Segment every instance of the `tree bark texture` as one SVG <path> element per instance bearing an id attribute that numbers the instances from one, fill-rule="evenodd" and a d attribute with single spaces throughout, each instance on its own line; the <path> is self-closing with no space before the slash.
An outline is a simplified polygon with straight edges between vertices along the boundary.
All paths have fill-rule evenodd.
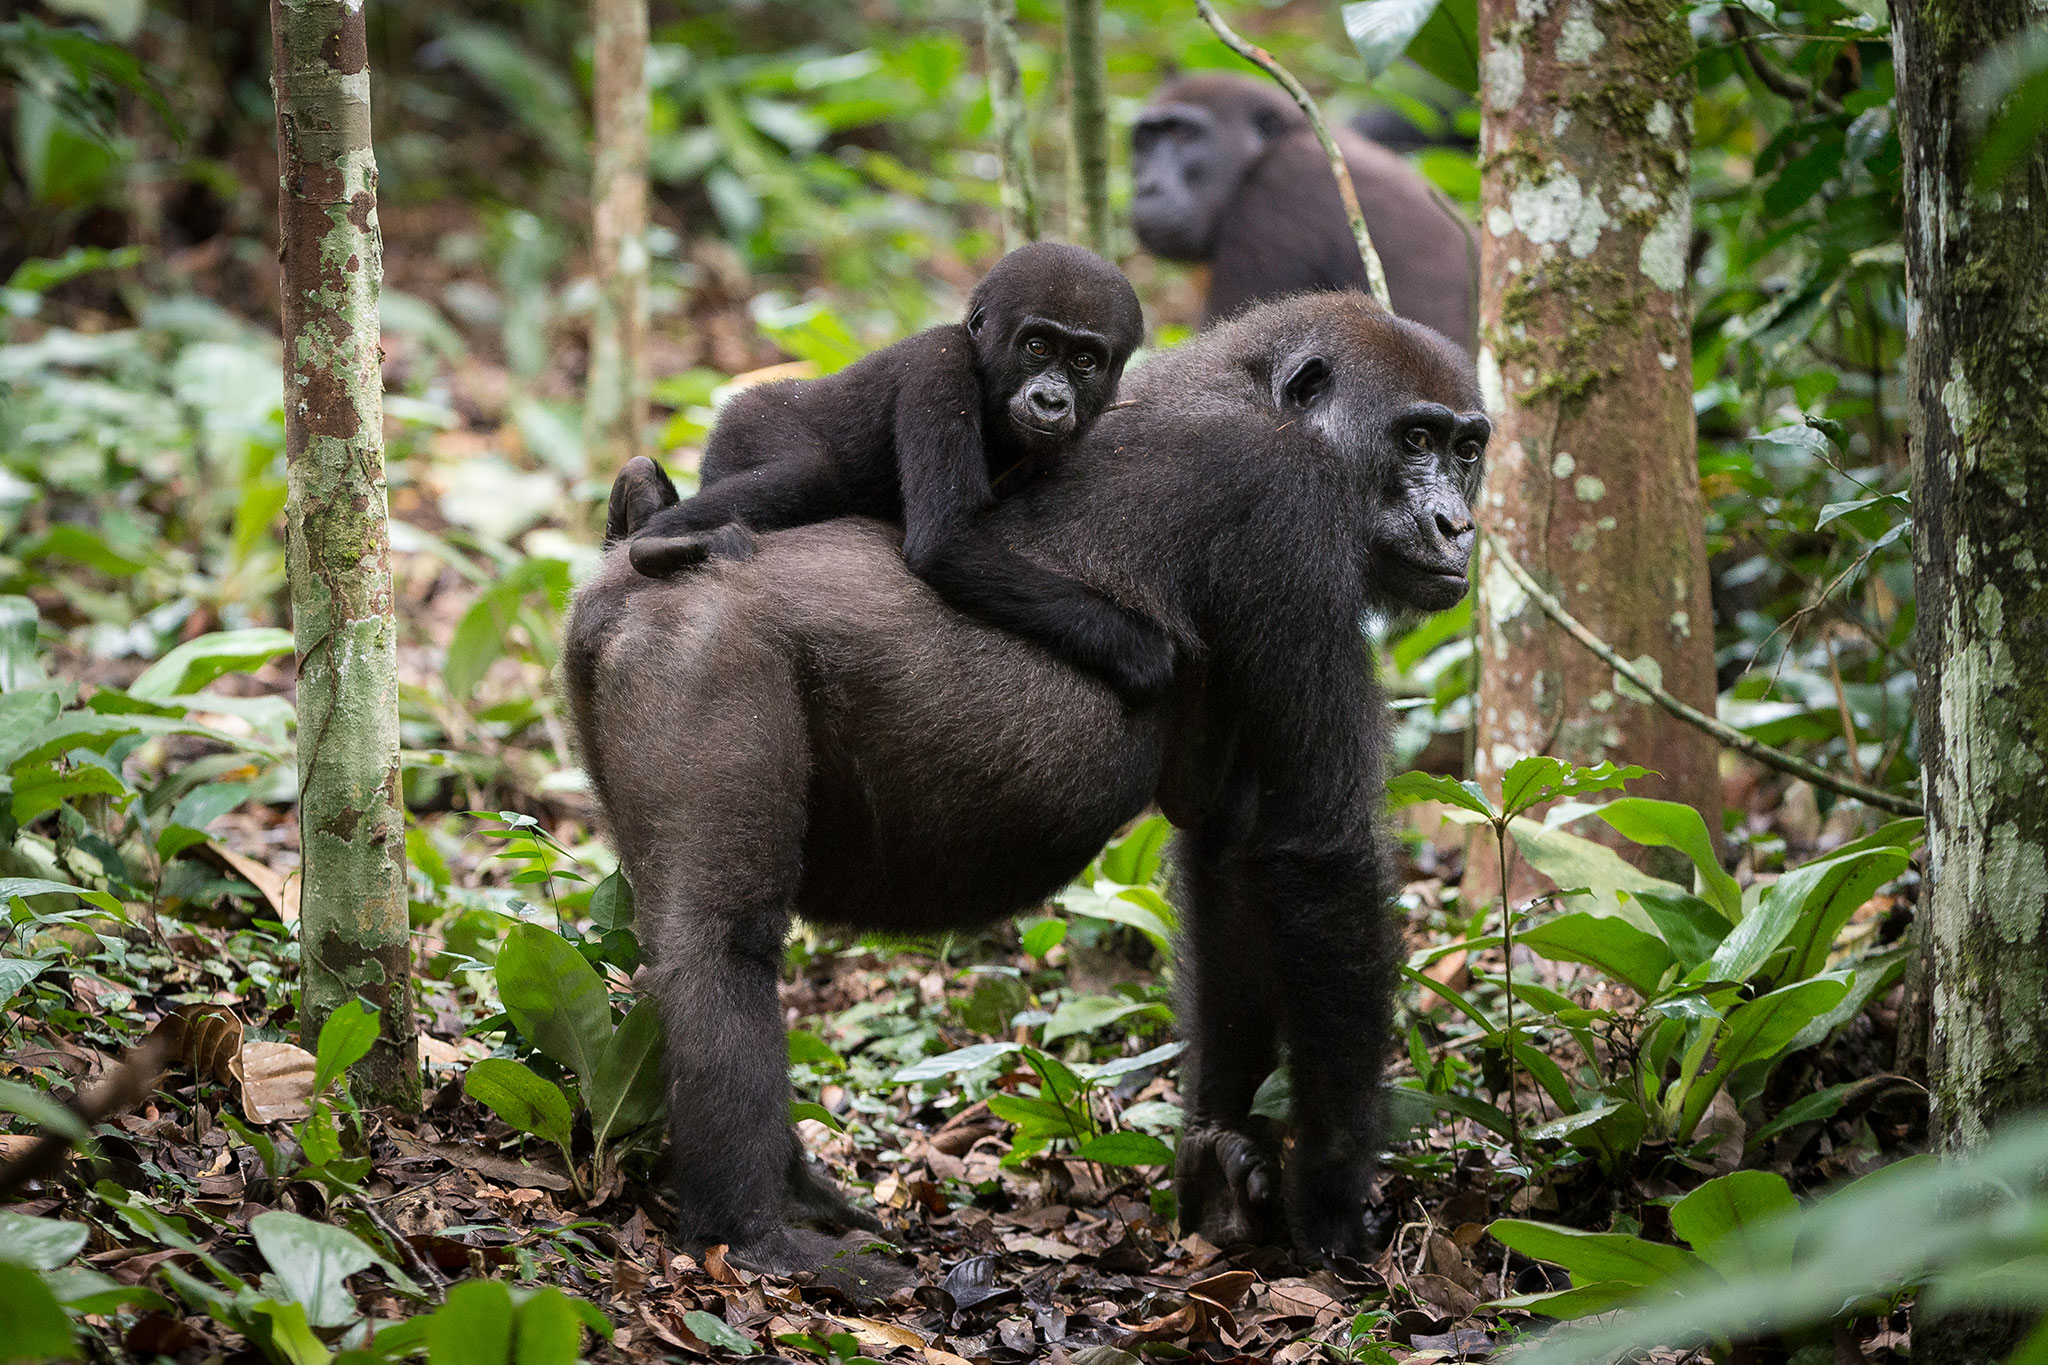
<path id="1" fill-rule="evenodd" d="M 593 86 L 594 119 L 593 240 L 592 264 L 598 292 L 591 325 L 584 426 L 588 468 L 610 473 L 644 450 L 649 412 L 646 350 L 649 319 L 647 251 L 650 93 L 647 79 L 648 25 L 647 0 L 591 0 L 594 35 Z"/>
<path id="2" fill-rule="evenodd" d="M 1016 0 L 984 0 L 984 32 L 993 128 L 999 156 L 1004 249 L 1011 250 L 1042 235 L 1042 218 L 1033 166 L 1015 32 L 1017 17 Z"/>
<path id="3" fill-rule="evenodd" d="M 1069 82 L 1070 150 L 1074 179 L 1069 228 L 1080 243 L 1106 258 L 1113 259 L 1109 198 L 1109 140 L 1105 94 L 1106 70 L 1100 39 L 1101 0 L 1064 0 L 1065 44 Z"/>
<path id="4" fill-rule="evenodd" d="M 1480 380 L 1495 427 L 1479 520 L 1568 610 L 1628 659 L 1653 661 L 1652 675 L 1674 696 L 1711 715 L 1717 698 L 1692 406 L 1688 250 L 1693 45 L 1683 12 L 1657 0 L 1481 0 L 1483 131 Z M 1482 552 L 1478 617 L 1481 672 L 1474 772 L 1490 786 L 1519 755 L 1546 753 L 1580 764 L 1630 760 L 1662 773 L 1635 791 L 1696 806 L 1719 834 L 1717 747 L 1710 737 L 1617 688 L 1611 670 L 1552 624 L 1497 560 Z"/>
<path id="5" fill-rule="evenodd" d="M 362 0 L 271 0 L 280 167 L 280 242 L 288 480 L 288 567 L 298 665 L 297 701 L 302 865 L 302 1033 L 310 1049 L 330 1012 L 358 996 L 381 1010 L 381 1039 L 350 1074 L 357 1099 L 417 1112 L 421 1091 L 411 991 L 403 813 L 400 804 L 398 689 L 383 457 L 378 297 L 382 269 Z"/>
<path id="6" fill-rule="evenodd" d="M 1967 1149 L 2003 1118 L 2048 1104 L 2048 404 L 2048 150 L 2040 146 L 1993 192 L 1970 190 L 1974 137 L 1963 115 L 1970 68 L 1989 51 L 2041 19 L 2030 0 L 1895 0 L 1892 7 L 1905 182 L 1920 724 L 1930 848 L 1929 895 L 1922 913 L 1932 1020 L 1929 1072 L 1933 1129 L 1946 1151 Z M 1973 1312 L 1914 1326 L 1915 1355 L 1956 1365 L 2003 1361 L 2021 1337 L 2017 1320 Z"/>

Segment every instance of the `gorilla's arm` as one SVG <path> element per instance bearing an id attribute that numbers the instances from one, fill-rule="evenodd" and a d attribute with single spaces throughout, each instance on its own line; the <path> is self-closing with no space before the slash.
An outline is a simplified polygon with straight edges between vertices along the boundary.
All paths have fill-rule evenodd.
<path id="1" fill-rule="evenodd" d="M 934 588 L 951 607 L 988 624 L 1030 640 L 1106 682 L 1131 701 L 1146 702 L 1159 696 L 1173 679 L 1174 647 L 1155 624 L 1110 602 L 1079 581 L 1046 568 L 1007 547 L 979 518 L 994 502 L 981 426 L 982 396 L 971 372 L 911 396 L 907 391 L 897 422 L 905 533 L 904 556 L 910 570 Z"/>

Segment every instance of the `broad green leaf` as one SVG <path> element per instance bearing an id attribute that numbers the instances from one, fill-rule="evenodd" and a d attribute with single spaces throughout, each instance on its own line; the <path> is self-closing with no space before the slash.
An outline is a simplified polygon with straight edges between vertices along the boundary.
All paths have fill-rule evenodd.
<path id="1" fill-rule="evenodd" d="M 1341 7 L 1342 18 L 1347 33 L 1364 63 L 1368 77 L 1376 80 L 1400 57 L 1437 8 L 1438 0 L 1356 0 Z"/>
<path id="2" fill-rule="evenodd" d="M 1711 958 L 1729 931 L 1729 922 L 1714 905 L 1694 895 L 1644 889 L 1626 893 L 1651 919 L 1682 971 L 1689 972 Z"/>
<path id="3" fill-rule="evenodd" d="M 13 898 L 53 894 L 62 894 L 76 897 L 126 922 L 128 916 L 120 901 L 107 893 L 43 879 L 24 877 L 0 878 L 0 906 Z"/>
<path id="4" fill-rule="evenodd" d="M 43 1092 L 20 1082 L 0 1080 L 0 1112 L 17 1114 L 53 1134 L 77 1143 L 87 1142 L 90 1136 L 84 1124 L 75 1113 Z"/>
<path id="5" fill-rule="evenodd" d="M 1014 1042 L 992 1042 L 979 1044 L 923 1059 L 900 1069 L 893 1075 L 892 1081 L 897 1084 L 907 1084 L 940 1079 L 972 1070 L 993 1060 L 1017 1053 L 1021 1046 Z"/>
<path id="6" fill-rule="evenodd" d="M 13 594 L 0 594 L 0 693 L 13 693 L 42 684 L 45 678 L 38 651 L 39 612 L 33 599 Z M 0 731 L 6 728 L 5 716 L 0 716 Z"/>
<path id="7" fill-rule="evenodd" d="M 56 718 L 62 710 L 62 699 L 54 689 L 35 688 L 31 690 L 13 690 L 0 693 L 0 762 L 10 766 L 15 760 L 12 756 L 26 749 L 29 738 Z M 9 600 L 0 596 L 0 603 Z"/>
<path id="8" fill-rule="evenodd" d="M 1549 828 L 1525 817 L 1510 822 L 1510 832 L 1523 859 L 1562 890 L 1585 890 L 1591 893 L 1588 901 L 1578 902 L 1604 916 L 1622 918 L 1646 933 L 1653 933 L 1656 926 L 1640 905 L 1623 901 L 1621 892 L 1654 891 L 1686 895 L 1686 888 L 1653 876 L 1630 865 L 1611 848 L 1565 830 Z"/>
<path id="9" fill-rule="evenodd" d="M 1723 870 L 1715 856 L 1712 841 L 1704 820 L 1698 811 L 1686 804 L 1641 797 L 1621 797 L 1596 808 L 1593 813 L 1622 835 L 1638 845 L 1675 848 L 1686 855 L 1697 869 L 1707 900 L 1716 906 L 1730 925 L 1742 919 L 1742 892 L 1735 879 Z"/>
<path id="10" fill-rule="evenodd" d="M 590 1112 L 593 1137 L 600 1145 L 651 1122 L 660 1114 L 663 1100 L 662 1033 L 656 1002 L 649 996 L 638 1001 L 601 1052 L 595 1071 L 586 1079 L 583 1096 Z"/>
<path id="11" fill-rule="evenodd" d="M 38 1270 L 54 1270 L 72 1259 L 82 1250 L 91 1234 L 86 1224 L 31 1216 L 0 1210 L 0 1261 Z"/>
<path id="12" fill-rule="evenodd" d="M 1518 760 L 1508 768 L 1502 779 L 1502 811 L 1511 816 L 1518 815 L 1536 805 L 1558 798 L 1620 789 L 1627 782 L 1647 775 L 1649 770 L 1633 765 L 1618 767 L 1610 761 L 1580 768 L 1547 755 L 1532 755 Z"/>
<path id="13" fill-rule="evenodd" d="M 428 1320 L 427 1336 L 429 1365 L 512 1365 L 512 1341 L 514 1309 L 509 1288 L 498 1280 L 468 1279 L 450 1288 L 445 1302 Z"/>
<path id="14" fill-rule="evenodd" d="M 1749 1135 L 1748 1143 L 1753 1147 L 1786 1130 L 1804 1123 L 1824 1120 L 1831 1117 L 1841 1109 L 1850 1092 L 1863 1082 L 1853 1081 L 1835 1085 L 1792 1102 Z"/>
<path id="15" fill-rule="evenodd" d="M 1493 806 L 1477 783 L 1419 771 L 1408 771 L 1388 779 L 1386 789 L 1391 804 L 1397 806 L 1424 800 L 1438 801 L 1490 818 L 1495 814 Z"/>
<path id="16" fill-rule="evenodd" d="M 517 1307 L 514 1323 L 513 1365 L 577 1365 L 582 1339 L 583 1320 L 569 1299 L 558 1288 L 541 1287 Z"/>
<path id="17" fill-rule="evenodd" d="M 1096 1084 L 1165 1063 L 1181 1055 L 1189 1045 L 1184 1041 L 1175 1041 L 1158 1046 L 1136 1055 L 1112 1059 L 1097 1065 L 1076 1064 L 1075 1070 L 1088 1081 Z"/>
<path id="18" fill-rule="evenodd" d="M 1701 1261 L 1688 1251 L 1620 1233 L 1598 1233 L 1519 1219 L 1499 1219 L 1487 1229 L 1496 1240 L 1532 1258 L 1555 1263 L 1570 1272 L 1576 1286 L 1611 1281 L 1641 1286 L 1657 1286 L 1697 1271 Z"/>
<path id="19" fill-rule="evenodd" d="M 1531 1312 L 1560 1320 L 1571 1320 L 1610 1312 L 1643 1294 L 1642 1286 L 1620 1281 L 1599 1281 L 1568 1289 L 1513 1296 L 1492 1301 L 1487 1307 Z"/>
<path id="20" fill-rule="evenodd" d="M 1407 47 L 1406 55 L 1428 73 L 1470 96 L 1478 92 L 1478 53 L 1476 0 L 1443 0 Z"/>
<path id="21" fill-rule="evenodd" d="M 104 795 L 115 799 L 115 809 L 125 809 L 134 794 L 121 777 L 101 767 L 84 763 L 67 771 L 51 765 L 17 765 L 12 782 L 11 814 L 16 826 L 25 826 L 74 798 L 91 795 Z"/>
<path id="22" fill-rule="evenodd" d="M 1090 1125 L 1087 1116 L 1068 1109 L 1048 1099 L 1007 1093 L 998 1093 L 989 1097 L 987 1103 L 988 1111 L 1019 1128 L 1022 1134 L 1035 1134 L 1056 1137 L 1069 1137 L 1087 1133 Z"/>
<path id="23" fill-rule="evenodd" d="M 1413 984 L 1436 995 L 1458 1010 L 1487 1034 L 1492 1035 L 1496 1030 L 1483 1011 L 1456 989 L 1444 983 L 1438 982 L 1404 963 L 1396 963 L 1396 970 Z"/>
<path id="24" fill-rule="evenodd" d="M 126 690 L 131 697 L 160 702 L 168 698 L 193 693 L 229 671 L 252 671 L 274 658 L 293 652 L 294 644 L 291 632 L 267 626 L 207 634 L 180 644 L 148 668 Z"/>
<path id="25" fill-rule="evenodd" d="M 688 1312 L 683 1317 L 683 1324 L 695 1336 L 712 1348 L 743 1356 L 757 1354 L 760 1348 L 751 1338 L 733 1328 L 721 1319 L 701 1309 Z"/>
<path id="26" fill-rule="evenodd" d="M 1075 1154 L 1080 1158 L 1111 1166 L 1171 1165 L 1174 1159 L 1173 1150 L 1159 1138 L 1139 1132 L 1121 1131 L 1101 1135 L 1078 1145 Z"/>
<path id="27" fill-rule="evenodd" d="M 1817 1016 L 1785 1046 L 1787 1053 L 1814 1046 L 1826 1040 L 1838 1028 L 1861 1013 L 1872 998 L 1889 989 L 1905 972 L 1912 950 L 1909 944 L 1901 943 L 1888 950 L 1856 960 L 1852 968 L 1844 968 L 1810 979 L 1844 979 L 1850 988 L 1833 1008 Z"/>
<path id="28" fill-rule="evenodd" d="M 1749 981 L 1789 941 L 1793 956 L 1779 979 L 1796 981 L 1822 967 L 1836 931 L 1877 886 L 1897 875 L 1907 862 L 1906 851 L 1895 847 L 1865 847 L 1811 862 L 1783 875 L 1765 891 L 1757 907 L 1732 930 L 1711 959 L 1692 973 L 1692 979 Z"/>
<path id="29" fill-rule="evenodd" d="M 125 1308 L 140 1311 L 175 1311 L 169 1300 L 155 1290 L 137 1285 L 126 1285 L 99 1271 L 80 1266 L 55 1270 L 44 1274 L 43 1279 L 61 1304 L 74 1312 L 106 1315 Z"/>
<path id="30" fill-rule="evenodd" d="M 1165 1006 L 1157 1002 L 1135 1001 L 1113 996 L 1089 996 L 1063 1002 L 1045 1026 L 1042 1043 L 1049 1045 L 1061 1038 L 1091 1033 L 1117 1022 L 1136 1016 L 1163 1021 L 1171 1016 Z"/>
<path id="31" fill-rule="evenodd" d="M 272 1211 L 257 1215 L 250 1223 L 250 1233 L 291 1300 L 305 1308 L 307 1322 L 314 1327 L 338 1327 L 359 1317 L 354 1297 L 345 1282 L 347 1276 L 366 1270 L 379 1259 L 359 1238 L 345 1230 L 288 1212 Z"/>
<path id="32" fill-rule="evenodd" d="M 49 1288 L 33 1270 L 21 1265 L 0 1261 L 0 1362 L 33 1361 L 81 1358 L 75 1344 L 71 1321 Z"/>
<path id="33" fill-rule="evenodd" d="M 791 1065 L 808 1064 L 835 1070 L 844 1070 L 846 1066 L 844 1059 L 815 1033 L 800 1029 L 788 1030 L 786 1041 L 788 1060 Z"/>
<path id="34" fill-rule="evenodd" d="M 1620 918 L 1598 916 L 1583 912 L 1571 912 L 1525 928 L 1517 936 L 1517 941 L 1545 959 L 1587 964 L 1626 984 L 1647 999 L 1655 995 L 1674 958 L 1663 941 Z"/>
<path id="35" fill-rule="evenodd" d="M 248 1309 L 251 1331 L 270 1355 L 288 1365 L 328 1365 L 333 1356 L 312 1330 L 306 1307 L 298 1302 L 282 1303 L 268 1299 L 255 1302 Z"/>
<path id="36" fill-rule="evenodd" d="M 315 1094 L 322 1093 L 351 1066 L 368 1054 L 378 1038 L 380 1012 L 366 1005 L 359 999 L 351 999 L 331 1013 L 320 1029 L 316 1057 Z"/>
<path id="37" fill-rule="evenodd" d="M 501 1001 L 517 1028 L 545 1055 L 588 1081 L 613 1033 L 609 992 L 591 964 L 560 935 L 536 925 L 521 923 L 512 927 L 498 956 L 495 970 Z"/>
<path id="38" fill-rule="evenodd" d="M 1283 1063 L 1268 1074 L 1255 1091 L 1250 1112 L 1253 1117 L 1265 1117 L 1280 1123 L 1291 1123 L 1293 1111 L 1293 1088 L 1290 1068 Z"/>
<path id="39" fill-rule="evenodd" d="M 1845 982 L 1820 977 L 1784 987 L 1732 1010 L 1717 1041 L 1713 1067 L 1686 1095 L 1679 1132 L 1682 1139 L 1689 1139 L 1713 1097 L 1728 1075 L 1741 1066 L 1776 1055 L 1810 1020 L 1834 1007 L 1848 991 Z"/>
<path id="40" fill-rule="evenodd" d="M 0 1007 L 5 1007 L 34 981 L 51 963 L 46 959 L 28 959 L 0 957 Z"/>
<path id="41" fill-rule="evenodd" d="M 1573 1146 L 1615 1156 L 1634 1150 L 1648 1130 L 1648 1119 L 1639 1106 L 1630 1102 L 1621 1102 L 1566 1115 L 1529 1130 L 1525 1137 L 1537 1141 L 1560 1140 Z"/>
<path id="42" fill-rule="evenodd" d="M 1766 1270 L 1768 1266 L 1758 1263 L 1747 1233 L 1760 1223 L 1795 1210 L 1798 1205 L 1786 1180 L 1773 1171 L 1737 1171 L 1706 1182 L 1670 1207 L 1669 1215 L 1673 1231 L 1710 1265 L 1725 1273 Z"/>
<path id="43" fill-rule="evenodd" d="M 1101 876 L 1111 881 L 1126 885 L 1145 885 L 1153 881 L 1158 873 L 1164 848 L 1172 833 L 1172 825 L 1162 816 L 1155 816 L 1142 821 L 1128 835 L 1105 848 L 1098 865 Z"/>
<path id="44" fill-rule="evenodd" d="M 1056 916 L 1045 916 L 1026 923 L 1020 936 L 1020 948 L 1026 955 L 1042 959 L 1055 947 L 1064 941 L 1068 931 L 1066 920 Z"/>
<path id="45" fill-rule="evenodd" d="M 1073 887 L 1062 893 L 1058 901 L 1069 913 L 1084 915 L 1126 925 L 1143 933 L 1164 956 L 1172 953 L 1171 939 L 1174 929 L 1170 907 L 1150 888 L 1134 887 L 1107 894 L 1088 888 Z"/>
<path id="46" fill-rule="evenodd" d="M 567 1098 L 556 1084 L 536 1074 L 520 1062 L 503 1058 L 488 1058 L 473 1063 L 464 1076 L 464 1092 L 482 1103 L 515 1129 L 547 1140 L 566 1150 L 570 1144 L 573 1115 Z"/>
<path id="47" fill-rule="evenodd" d="M 593 888 L 588 910 L 594 927 L 602 933 L 633 928 L 635 921 L 634 901 L 630 884 L 619 870 L 614 870 Z"/>
<path id="48" fill-rule="evenodd" d="M 816 1121 L 836 1132 L 844 1132 L 844 1126 L 833 1113 L 818 1102 L 800 1101 L 791 1101 L 789 1118 L 792 1124 L 807 1119 Z"/>

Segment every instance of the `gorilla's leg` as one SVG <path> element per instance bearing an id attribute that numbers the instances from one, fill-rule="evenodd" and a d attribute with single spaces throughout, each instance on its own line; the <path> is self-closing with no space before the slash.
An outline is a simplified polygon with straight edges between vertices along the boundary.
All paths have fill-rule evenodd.
<path id="1" fill-rule="evenodd" d="M 603 542 L 606 547 L 631 536 L 657 512 L 680 501 L 680 497 L 669 477 L 656 462 L 645 456 L 635 456 L 622 468 L 611 489 Z"/>
<path id="2" fill-rule="evenodd" d="M 1193 1034 L 1185 1090 L 1189 1114 L 1175 1165 L 1180 1224 L 1219 1246 L 1283 1241 L 1279 1161 L 1269 1123 L 1250 1114 L 1255 1092 L 1275 1063 L 1276 1017 L 1272 1006 L 1270 961 L 1263 944 L 1264 931 L 1246 915 L 1242 860 L 1227 845 L 1228 835 L 1213 829 L 1192 831 L 1181 841 L 1177 890 L 1186 910 L 1180 967 L 1182 996 L 1177 1013 Z"/>
<path id="3" fill-rule="evenodd" d="M 882 1234 L 887 1230 L 879 1218 L 854 1206 L 832 1180 L 816 1168 L 806 1155 L 801 1142 L 792 1131 L 790 1156 L 786 1171 L 782 1212 L 787 1223 L 807 1225 L 831 1232 L 862 1231 Z"/>

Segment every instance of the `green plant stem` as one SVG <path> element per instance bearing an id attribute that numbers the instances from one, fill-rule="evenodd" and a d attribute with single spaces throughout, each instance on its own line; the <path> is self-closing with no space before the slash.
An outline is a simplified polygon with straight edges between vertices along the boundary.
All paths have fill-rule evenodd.
<path id="1" fill-rule="evenodd" d="M 1309 93 L 1268 51 L 1243 39 L 1228 26 L 1208 0 L 1196 0 L 1196 9 L 1226 46 L 1270 75 L 1292 97 L 1308 121 L 1327 157 L 1374 299 L 1389 312 L 1393 312 L 1383 267 L 1370 236 L 1345 159 Z"/>
<path id="2" fill-rule="evenodd" d="M 1000 185 L 1005 249 L 1009 250 L 1040 237 L 1043 230 L 1016 44 L 1017 0 L 984 0 L 983 14 L 988 81 L 995 137 L 1001 171 Z"/>
<path id="3" fill-rule="evenodd" d="M 1507 1117 L 1509 1122 L 1511 1148 L 1519 1166 L 1526 1167 L 1518 1115 L 1518 1084 L 1514 1014 L 1512 917 L 1508 878 L 1508 825 L 1511 815 L 1492 822 L 1496 838 L 1501 890 L 1501 926 L 1504 958 L 1503 979 L 1505 994 L 1505 1017 L 1507 1080 Z"/>
<path id="4" fill-rule="evenodd" d="M 1063 0 L 1069 88 L 1069 109 L 1072 163 L 1079 193 L 1069 211 L 1072 230 L 1083 245 L 1108 259 L 1112 253 L 1108 177 L 1109 150 L 1105 91 L 1105 66 L 1099 31 L 1102 0 Z"/>
<path id="5" fill-rule="evenodd" d="M 1488 552 L 1496 557 L 1509 575 L 1556 625 L 1673 715 L 1713 736 L 1717 741 L 1770 767 L 1879 809 L 1906 816 L 1923 816 L 1925 808 L 1909 799 L 1855 780 L 1839 777 L 1811 763 L 1767 745 L 1672 696 L 1578 620 L 1530 574 L 1497 538 L 1482 528 L 1481 535 Z"/>

